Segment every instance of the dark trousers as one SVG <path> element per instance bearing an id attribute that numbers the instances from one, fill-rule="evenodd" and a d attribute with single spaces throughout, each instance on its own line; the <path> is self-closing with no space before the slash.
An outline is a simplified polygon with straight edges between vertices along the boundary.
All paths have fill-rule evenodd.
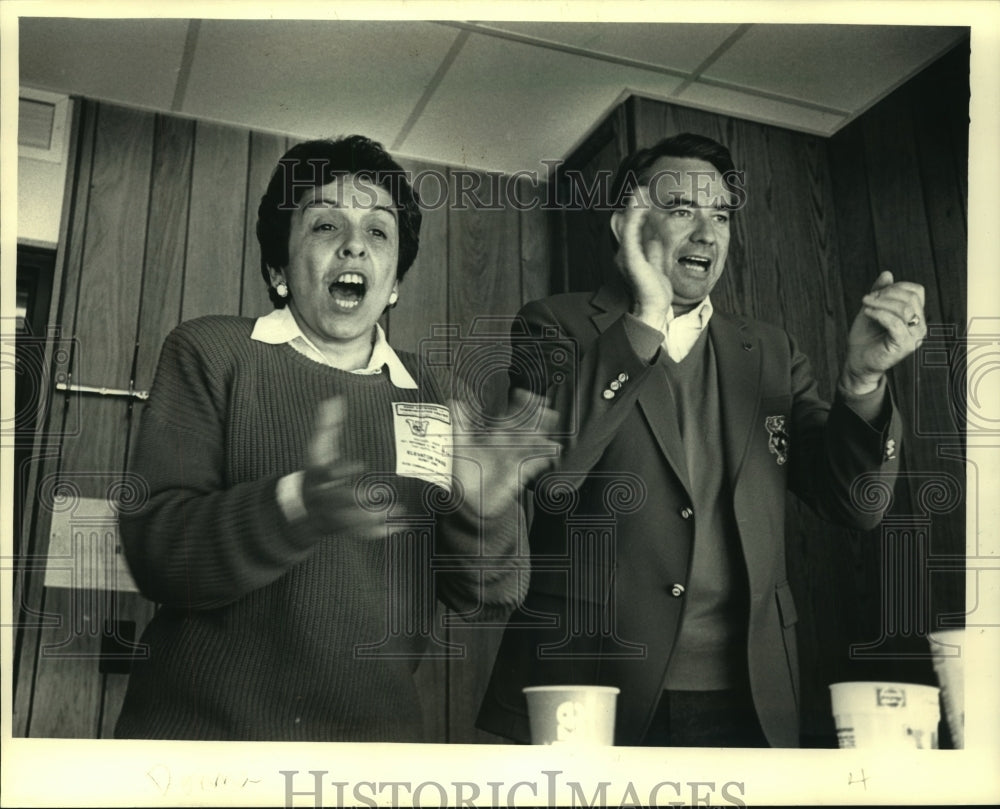
<path id="1" fill-rule="evenodd" d="M 686 747 L 769 747 L 759 724 L 749 691 L 741 689 L 721 691 L 663 691 L 649 729 L 642 742 L 643 746 Z"/>

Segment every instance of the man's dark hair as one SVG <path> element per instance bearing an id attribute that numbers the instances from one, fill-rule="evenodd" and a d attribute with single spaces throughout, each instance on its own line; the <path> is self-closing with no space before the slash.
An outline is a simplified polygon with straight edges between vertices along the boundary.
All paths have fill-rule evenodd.
<path id="1" fill-rule="evenodd" d="M 281 309 L 286 303 L 286 299 L 279 297 L 271 285 L 268 268 L 284 268 L 288 262 L 288 244 L 292 214 L 306 190 L 324 186 L 338 178 L 353 175 L 386 189 L 394 203 L 398 221 L 399 243 L 396 277 L 401 280 L 412 264 L 418 252 L 420 226 L 422 218 L 418 197 L 408 181 L 404 170 L 385 150 L 381 144 L 363 136 L 352 135 L 337 139 L 312 140 L 295 145 L 279 160 L 258 208 L 256 235 L 261 249 L 261 270 L 274 306 Z"/>
<path id="2" fill-rule="evenodd" d="M 691 133 L 681 133 L 661 140 L 652 146 L 637 150 L 626 157 L 619 166 L 613 181 L 611 191 L 612 207 L 617 210 L 624 208 L 628 197 L 634 192 L 636 184 L 641 185 L 649 182 L 652 166 L 662 157 L 693 158 L 708 162 L 719 172 L 727 189 L 733 190 L 733 181 L 736 171 L 730 152 L 727 147 L 708 137 Z"/>

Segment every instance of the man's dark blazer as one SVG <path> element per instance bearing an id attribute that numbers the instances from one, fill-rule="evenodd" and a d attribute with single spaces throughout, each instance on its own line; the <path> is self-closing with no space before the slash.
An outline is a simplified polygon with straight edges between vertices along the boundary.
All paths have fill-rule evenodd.
<path id="1" fill-rule="evenodd" d="M 523 333 L 512 332 L 511 385 L 545 392 L 560 415 L 565 444 L 558 468 L 537 481 L 530 535 L 532 570 L 528 596 L 508 622 L 477 724 L 480 728 L 521 741 L 530 740 L 523 686 L 565 683 L 618 685 L 616 744 L 640 744 L 658 701 L 684 606 L 695 523 L 684 451 L 660 350 L 650 364 L 636 355 L 626 328 L 627 295 L 621 286 L 605 286 L 596 293 L 566 294 L 527 304 L 520 314 Z M 751 690 L 762 728 L 771 746 L 797 747 L 799 694 L 795 607 L 787 579 L 784 548 L 785 492 L 787 487 L 824 517 L 847 526 L 870 530 L 881 520 L 880 504 L 858 490 L 871 473 L 885 472 L 880 484 L 893 484 L 900 427 L 889 393 L 875 428 L 837 397 L 832 405 L 821 400 L 808 361 L 783 329 L 715 311 L 708 326 L 716 361 L 726 473 L 745 567 L 747 659 Z"/>

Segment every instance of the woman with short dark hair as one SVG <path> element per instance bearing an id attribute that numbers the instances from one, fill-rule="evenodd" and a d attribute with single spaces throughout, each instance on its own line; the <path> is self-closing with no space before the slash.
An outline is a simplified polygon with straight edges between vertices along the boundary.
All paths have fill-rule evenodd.
<path id="1" fill-rule="evenodd" d="M 431 618 L 436 597 L 460 612 L 496 618 L 510 611 L 524 593 L 516 542 L 523 520 L 518 503 L 518 451 L 501 448 L 496 436 L 466 438 L 454 454 L 450 378 L 389 345 L 377 320 L 399 295 L 399 282 L 414 260 L 419 242 L 420 209 L 403 171 L 378 143 L 358 136 L 296 145 L 279 161 L 260 206 L 257 226 L 263 273 L 276 309 L 258 320 L 213 315 L 181 323 L 166 339 L 137 440 L 133 470 L 149 485 L 149 499 L 119 519 L 125 554 L 141 591 L 162 605 L 141 639 L 148 656 L 135 661 L 116 736 L 187 739 L 423 741 L 421 707 L 412 674 L 434 640 Z M 539 458 L 522 467 L 530 475 L 544 460 Z"/>

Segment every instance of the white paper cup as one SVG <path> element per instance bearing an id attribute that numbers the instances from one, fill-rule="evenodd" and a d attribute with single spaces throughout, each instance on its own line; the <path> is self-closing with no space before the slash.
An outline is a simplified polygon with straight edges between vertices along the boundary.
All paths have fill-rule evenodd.
<path id="1" fill-rule="evenodd" d="M 549 745 L 555 744 L 600 745 L 611 746 L 614 742 L 615 711 L 618 688 L 609 686 L 565 685 L 524 687 L 523 691 L 527 698 L 532 744 Z"/>
<path id="2" fill-rule="evenodd" d="M 936 749 L 940 716 L 938 687 L 892 682 L 845 682 L 830 685 L 832 708 L 840 748 L 903 748 Z"/>
<path id="3" fill-rule="evenodd" d="M 928 641 L 932 653 L 934 669 L 939 683 L 944 711 L 955 748 L 960 749 L 964 747 L 964 659 L 964 646 L 965 630 L 960 628 L 932 632 L 928 634 Z"/>

